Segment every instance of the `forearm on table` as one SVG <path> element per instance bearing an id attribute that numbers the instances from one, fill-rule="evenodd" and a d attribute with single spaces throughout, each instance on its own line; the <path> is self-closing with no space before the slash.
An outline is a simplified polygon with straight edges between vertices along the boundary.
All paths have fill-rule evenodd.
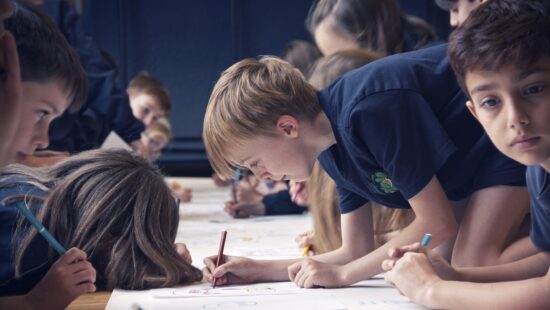
<path id="1" fill-rule="evenodd" d="M 548 265 L 550 261 L 550 254 L 546 252 L 541 252 L 518 261 L 500 265 L 479 267 L 466 267 L 457 269 L 457 273 L 460 281 L 481 282 L 517 281 L 530 278 L 539 277 L 545 274 L 548 270 Z"/>
<path id="2" fill-rule="evenodd" d="M 256 282 L 262 282 L 285 281 L 289 281 L 288 268 L 291 264 L 298 262 L 303 259 L 299 258 L 297 259 L 275 260 L 256 260 L 258 269 L 257 267 L 258 276 L 257 274 Z"/>
<path id="3" fill-rule="evenodd" d="M 433 287 L 429 289 L 425 296 L 415 301 L 430 308 L 443 309 L 548 309 L 550 306 L 550 292 L 547 277 L 539 277 L 526 280 L 509 282 L 487 283 L 458 282 L 454 281 L 439 281 Z"/>

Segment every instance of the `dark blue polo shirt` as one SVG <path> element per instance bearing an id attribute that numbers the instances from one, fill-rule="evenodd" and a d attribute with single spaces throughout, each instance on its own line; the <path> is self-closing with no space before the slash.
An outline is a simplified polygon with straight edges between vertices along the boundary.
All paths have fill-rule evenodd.
<path id="1" fill-rule="evenodd" d="M 29 194 L 41 196 L 47 195 L 35 187 L 27 184 L 16 184 L 14 180 L 22 178 L 18 177 L 10 177 L 14 181 L 12 186 L 6 186 L 0 189 L 0 250 L 0 292 L 0 296 L 25 294 L 36 285 L 48 270 L 53 261 L 48 259 L 48 244 L 42 236 L 38 235 L 33 240 L 22 260 L 22 277 L 18 278 L 14 278 L 15 272 L 13 253 L 18 248 L 21 238 L 14 236 L 15 229 L 21 216 L 15 204 L 23 201 L 25 195 Z M 34 229 L 25 219 L 22 223 L 22 231 L 26 232 L 30 229 Z M 30 209 L 34 212 L 37 212 L 40 206 L 34 199 Z M 2 203 L 7 198 L 14 195 L 23 195 L 19 198 L 6 203 Z"/>
<path id="2" fill-rule="evenodd" d="M 530 235 L 532 240 L 536 247 L 543 251 L 550 251 L 550 174 L 537 164 L 536 166 L 529 166 L 527 169 L 527 185 L 529 193 L 531 205 L 531 221 L 532 225 Z"/>
<path id="3" fill-rule="evenodd" d="M 496 149 L 475 119 L 470 114 L 465 105 L 467 98 L 458 85 L 446 55 L 447 44 L 383 58 L 344 75 L 318 94 L 321 106 L 329 119 L 337 142 L 318 157 L 323 167 L 336 182 L 341 201 L 341 211 L 346 214 L 371 200 L 389 207 L 404 208 L 410 207 L 408 200 L 420 192 L 435 174 L 450 200 L 462 199 L 478 189 L 499 185 L 525 186 L 525 167 L 504 156 Z"/>

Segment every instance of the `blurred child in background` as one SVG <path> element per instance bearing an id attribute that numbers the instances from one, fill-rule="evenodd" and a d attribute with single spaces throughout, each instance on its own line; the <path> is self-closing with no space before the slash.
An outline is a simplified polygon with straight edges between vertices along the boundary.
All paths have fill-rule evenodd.
<path id="1" fill-rule="evenodd" d="M 314 38 L 317 46 L 324 55 L 329 55 L 335 52 L 348 49 L 364 49 L 376 52 L 383 56 L 414 50 L 426 46 L 435 40 L 435 34 L 429 25 L 419 18 L 404 13 L 400 10 L 397 0 L 321 0 L 314 3 L 306 20 L 306 25 L 310 33 Z"/>

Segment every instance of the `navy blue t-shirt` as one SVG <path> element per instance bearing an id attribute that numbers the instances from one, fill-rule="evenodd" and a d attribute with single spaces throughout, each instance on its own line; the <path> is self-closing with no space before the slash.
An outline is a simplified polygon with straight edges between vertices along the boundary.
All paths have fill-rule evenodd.
<path id="1" fill-rule="evenodd" d="M 536 247 L 543 251 L 550 251 L 550 174 L 540 166 L 536 166 L 529 166 L 527 169 L 527 185 L 529 193 L 531 205 L 531 230 L 530 235 L 532 240 Z"/>
<path id="2" fill-rule="evenodd" d="M 66 1 L 46 1 L 41 7 L 44 12 L 48 14 L 57 25 L 69 43 L 75 50 L 86 73 L 88 84 L 88 96 L 84 107 L 78 112 L 67 111 L 59 118 L 53 121 L 50 127 L 49 134 L 50 142 L 49 149 L 74 153 L 99 148 L 111 131 L 115 131 L 122 139 L 129 143 L 139 139 L 146 126 L 133 116 L 125 89 L 121 85 L 116 76 L 117 69 L 116 64 L 109 61 L 105 54 L 84 31 L 81 22 L 81 18 L 77 11 Z"/>
<path id="3" fill-rule="evenodd" d="M 408 200 L 420 192 L 435 174 L 450 200 L 463 199 L 476 190 L 497 185 L 525 186 L 525 167 L 504 156 L 496 149 L 475 119 L 470 114 L 465 105 L 467 98 L 458 85 L 446 55 L 447 44 L 383 58 L 346 74 L 318 93 L 321 106 L 329 119 L 336 139 L 336 144 L 323 152 L 318 159 L 325 170 L 335 180 L 340 197 L 342 214 L 353 211 L 371 200 L 389 207 L 402 208 L 410 207 Z"/>
<path id="4" fill-rule="evenodd" d="M 23 198 L 4 204 L 0 203 L 0 250 L 0 291 L 0 296 L 25 294 L 35 286 L 45 274 L 48 270 L 52 263 L 48 258 L 48 243 L 39 235 L 33 239 L 29 248 L 25 254 L 22 261 L 22 277 L 18 278 L 14 278 L 15 274 L 15 267 L 13 254 L 18 245 L 18 241 L 14 235 L 15 229 L 19 219 L 19 211 L 14 205 L 21 202 Z M 9 197 L 13 195 L 23 195 L 30 194 L 36 196 L 42 196 L 47 194 L 31 185 L 14 183 L 17 178 L 11 177 L 14 181 L 12 186 L 0 188 L 0 202 Z M 29 223 L 25 220 L 22 227 L 23 231 L 28 231 L 28 229 L 33 229 Z M 31 211 L 37 212 L 41 204 L 31 203 Z"/>

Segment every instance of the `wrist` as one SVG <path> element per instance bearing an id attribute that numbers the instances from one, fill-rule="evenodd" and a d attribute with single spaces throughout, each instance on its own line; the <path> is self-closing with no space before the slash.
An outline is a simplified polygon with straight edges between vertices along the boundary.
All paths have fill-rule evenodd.
<path id="1" fill-rule="evenodd" d="M 444 281 L 438 278 L 438 279 L 433 281 L 429 284 L 425 286 L 425 288 L 420 290 L 415 302 L 419 304 L 433 309 L 435 308 L 439 308 L 439 304 L 438 300 L 439 298 L 439 294 L 444 284 Z"/>
<path id="2" fill-rule="evenodd" d="M 340 286 L 347 286 L 357 282 L 360 281 L 353 278 L 353 272 L 351 272 L 351 268 L 350 268 L 347 263 L 346 265 L 339 266 L 338 275 L 339 273 L 339 282 Z"/>

